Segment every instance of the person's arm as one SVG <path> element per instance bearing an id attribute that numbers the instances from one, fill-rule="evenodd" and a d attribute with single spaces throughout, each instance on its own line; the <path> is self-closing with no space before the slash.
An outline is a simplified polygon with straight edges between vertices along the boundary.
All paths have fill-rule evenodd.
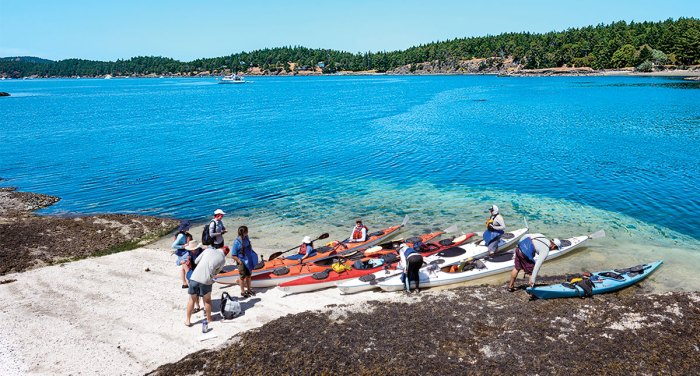
<path id="1" fill-rule="evenodd" d="M 505 224 L 503 217 L 499 214 L 494 220 L 492 224 L 491 223 L 492 228 L 496 231 L 504 231 L 506 227 Z"/>
<path id="2" fill-rule="evenodd" d="M 311 256 L 312 251 L 313 253 L 313 248 L 312 246 L 307 244 L 306 247 L 306 251 L 304 255 L 301 259 L 302 260 L 306 259 Z"/>
<path id="3" fill-rule="evenodd" d="M 201 252 L 196 258 L 194 262 L 195 264 L 199 264 L 199 263 L 201 259 L 204 254 L 204 252 Z"/>
<path id="4" fill-rule="evenodd" d="M 174 241 L 171 246 L 172 249 L 179 249 L 183 248 L 185 244 L 184 239 L 185 239 L 185 235 L 181 233 L 179 233 Z"/>
<path id="5" fill-rule="evenodd" d="M 530 286 L 533 287 L 535 283 L 537 275 L 540 269 L 542 264 L 546 259 L 548 255 L 549 251 L 549 250 L 548 246 L 547 248 L 540 251 L 538 253 L 536 257 L 536 262 L 531 275 L 529 281 Z"/>

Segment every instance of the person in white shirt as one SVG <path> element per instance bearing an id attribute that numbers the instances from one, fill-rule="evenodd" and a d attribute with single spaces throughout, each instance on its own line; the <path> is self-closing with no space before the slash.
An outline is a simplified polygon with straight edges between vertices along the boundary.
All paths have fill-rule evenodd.
<path id="1" fill-rule="evenodd" d="M 356 222 L 356 226 L 354 227 L 350 237 L 348 241 L 351 242 L 365 242 L 367 239 L 367 231 L 368 231 L 367 227 L 363 225 L 362 221 L 358 219 Z"/>
<path id="2" fill-rule="evenodd" d="M 535 285 L 536 277 L 542 265 L 548 255 L 550 250 L 554 250 L 561 247 L 561 242 L 558 238 L 550 239 L 541 234 L 538 233 L 534 234 L 527 234 L 519 241 L 513 257 L 514 261 L 514 267 L 512 271 L 508 288 L 512 293 L 515 289 L 514 284 L 520 270 L 524 270 L 525 276 L 530 275 L 529 284 L 531 287 Z"/>
<path id="3" fill-rule="evenodd" d="M 217 275 L 225 265 L 225 258 L 230 251 L 229 247 L 217 248 L 209 246 L 196 258 L 195 262 L 196 266 L 191 275 L 189 282 L 188 292 L 190 295 L 187 306 L 185 326 L 191 326 L 191 317 L 193 310 L 195 304 L 200 296 L 203 300 L 206 319 L 211 323 L 213 320 L 211 314 L 211 294 L 213 282 L 213 276 Z"/>

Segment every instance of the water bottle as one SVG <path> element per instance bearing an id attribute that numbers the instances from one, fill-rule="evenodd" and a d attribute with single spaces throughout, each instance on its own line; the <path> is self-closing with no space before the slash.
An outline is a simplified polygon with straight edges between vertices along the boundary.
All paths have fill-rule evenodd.
<path id="1" fill-rule="evenodd" d="M 208 322 L 206 318 L 204 318 L 202 322 L 202 333 L 207 333 L 208 331 Z"/>

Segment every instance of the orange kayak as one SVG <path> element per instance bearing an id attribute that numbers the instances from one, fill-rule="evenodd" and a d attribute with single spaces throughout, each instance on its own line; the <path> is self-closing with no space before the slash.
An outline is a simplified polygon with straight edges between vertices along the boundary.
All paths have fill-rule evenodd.
<path id="1" fill-rule="evenodd" d="M 408 217 L 406 217 L 401 225 L 394 226 L 368 234 L 368 239 L 364 242 L 350 242 L 346 240 L 341 242 L 334 246 L 324 246 L 316 249 L 317 255 L 304 259 L 304 263 L 308 263 L 333 257 L 340 254 L 347 254 L 359 249 L 372 247 L 386 241 L 397 234 L 407 223 Z M 253 276 L 270 272 L 275 269 L 285 266 L 299 265 L 301 260 L 292 259 L 288 259 L 281 257 L 268 261 L 260 262 L 252 272 Z M 239 278 L 238 270 L 234 269 L 217 275 L 213 278 L 215 282 L 226 284 L 237 283 Z"/>
<path id="2" fill-rule="evenodd" d="M 272 287 L 290 281 L 330 269 L 336 258 L 331 257 L 313 262 L 288 266 L 279 267 L 271 271 L 253 276 L 251 282 L 251 287 Z M 388 248 L 376 249 L 368 249 L 358 250 L 349 254 L 347 253 L 337 257 L 344 257 L 343 264 L 350 267 L 358 260 L 364 261 L 384 255 L 397 254 L 393 246 L 402 242 L 401 240 L 384 245 Z M 425 243 L 445 233 L 438 231 L 407 239 L 411 245 L 419 241 Z"/>

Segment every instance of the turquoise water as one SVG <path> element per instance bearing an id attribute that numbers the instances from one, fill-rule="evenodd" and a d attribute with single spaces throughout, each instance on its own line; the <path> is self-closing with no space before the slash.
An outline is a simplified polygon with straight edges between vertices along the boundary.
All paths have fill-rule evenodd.
<path id="1" fill-rule="evenodd" d="M 0 99 L 2 142 L 0 146 L 0 183 L 64 198 L 45 213 L 125 212 L 204 220 L 217 207 L 255 224 L 270 236 L 282 225 L 304 229 L 337 228 L 341 237 L 356 216 L 367 218 L 375 228 L 398 222 L 404 214 L 410 214 L 415 231 L 458 223 L 465 229 L 481 227 L 487 206 L 500 203 L 508 221 L 518 227 L 525 217 L 540 232 L 571 236 L 605 227 L 609 240 L 599 242 L 612 249 L 625 242 L 628 251 L 652 242 L 656 247 L 689 250 L 689 257 L 700 257 L 700 145 L 700 83 L 666 78 L 609 77 L 500 78 L 491 76 L 372 76 L 364 77 L 255 77 L 246 85 L 216 85 L 216 79 L 0 80 L 0 89 L 14 96 Z"/>

